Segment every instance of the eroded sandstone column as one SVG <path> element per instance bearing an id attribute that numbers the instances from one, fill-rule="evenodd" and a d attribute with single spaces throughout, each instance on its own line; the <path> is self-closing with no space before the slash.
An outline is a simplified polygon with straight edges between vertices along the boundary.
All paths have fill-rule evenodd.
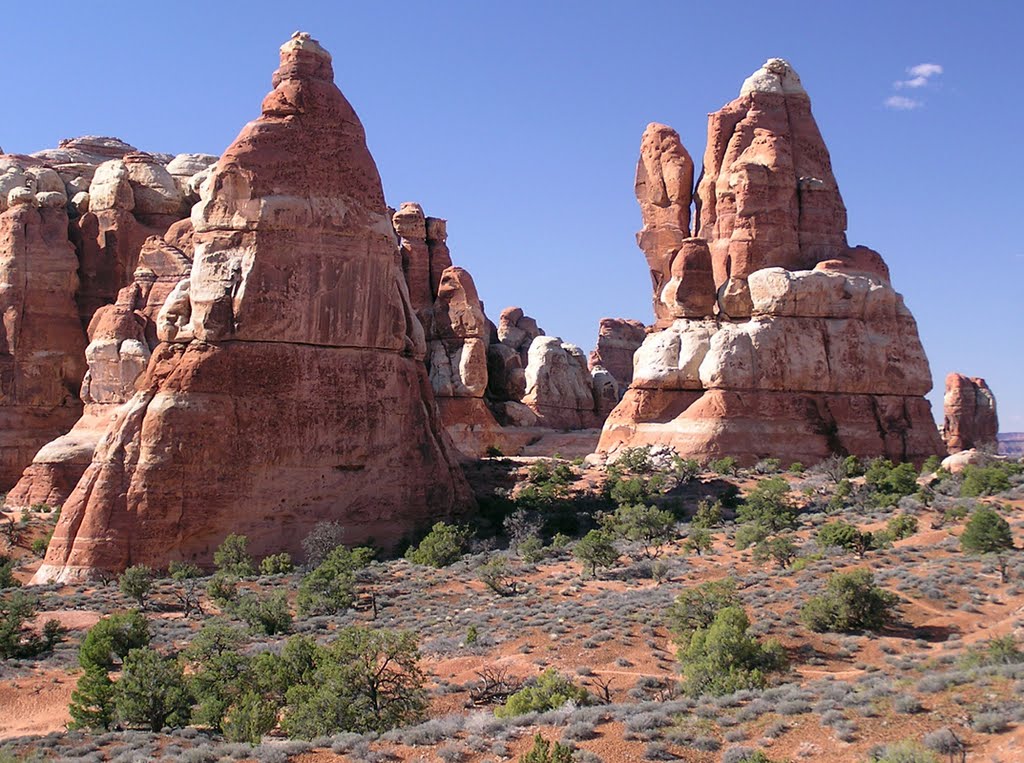
<path id="1" fill-rule="evenodd" d="M 160 569 L 177 558 L 209 565 L 214 550 L 231 532 L 247 535 L 255 556 L 285 551 L 301 556 L 301 541 L 316 522 L 331 518 L 346 527 L 346 542 L 392 545 L 412 529 L 453 513 L 472 503 L 467 486 L 443 432 L 424 362 L 425 336 L 411 304 L 379 178 L 358 117 L 333 82 L 331 57 L 310 35 L 298 33 L 281 48 L 281 61 L 259 117 L 244 128 L 202 187 L 203 198 L 192 210 L 195 256 L 190 275 L 171 292 L 157 317 L 160 340 L 132 398 L 120 410 L 67 503 L 36 580 L 80 578 L 141 563 Z"/>

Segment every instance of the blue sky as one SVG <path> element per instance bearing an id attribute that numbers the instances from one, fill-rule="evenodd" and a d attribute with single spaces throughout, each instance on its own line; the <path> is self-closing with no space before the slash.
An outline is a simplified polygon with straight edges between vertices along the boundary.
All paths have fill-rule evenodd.
<path id="1" fill-rule="evenodd" d="M 633 236 L 641 222 L 631 187 L 641 132 L 650 120 L 673 125 L 698 164 L 704 148 L 707 114 L 737 96 L 741 82 L 769 56 L 790 59 L 810 94 L 849 213 L 849 239 L 881 251 L 918 322 L 938 390 L 931 396 L 940 416 L 942 379 L 950 369 L 986 377 L 997 396 L 1003 431 L 1024 431 L 1024 248 L 1017 231 L 1022 213 L 1020 46 L 1024 7 L 1017 3 L 907 2 L 593 2 L 273 2 L 77 3 L 50 1 L 42 12 L 28 3 L 6 4 L 0 66 L 5 75 L 0 145 L 9 152 L 31 152 L 78 134 L 114 134 L 148 151 L 220 153 L 258 110 L 277 60 L 277 47 L 296 29 L 308 30 L 332 53 L 337 81 L 362 118 L 390 203 L 418 200 L 429 214 L 447 218 L 454 261 L 470 270 L 493 319 L 505 305 L 519 304 L 549 332 L 590 350 L 602 315 L 651 320 L 649 278 Z"/>

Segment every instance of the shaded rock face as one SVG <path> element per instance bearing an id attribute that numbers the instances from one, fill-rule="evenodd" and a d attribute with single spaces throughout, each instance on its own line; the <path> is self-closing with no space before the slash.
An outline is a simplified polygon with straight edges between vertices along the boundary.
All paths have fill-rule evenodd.
<path id="1" fill-rule="evenodd" d="M 944 423 L 943 432 L 947 450 L 951 454 L 970 449 L 981 448 L 993 448 L 997 446 L 998 425 L 995 398 L 984 379 L 967 376 L 954 372 L 947 375 L 945 382 L 944 405 Z"/>
<path id="2" fill-rule="evenodd" d="M 635 320 L 619 318 L 602 318 L 599 323 L 598 337 L 595 349 L 590 353 L 588 361 L 591 369 L 601 365 L 612 377 L 623 392 L 633 380 L 633 358 L 636 351 L 642 344 L 646 336 L 646 329 L 643 323 Z"/>
<path id="3" fill-rule="evenodd" d="M 37 580 L 79 578 L 140 563 L 159 568 L 178 558 L 208 565 L 216 548 L 230 532 L 246 534 L 256 556 L 283 551 L 299 555 L 301 540 L 316 522 L 331 518 L 346 526 L 346 542 L 391 545 L 413 528 L 467 507 L 472 498 L 442 430 L 425 364 L 425 339 L 409 298 L 379 177 L 357 116 L 334 84 L 330 57 L 310 36 L 298 33 L 281 48 L 281 62 L 259 118 L 249 123 L 220 159 L 192 212 L 194 257 L 189 278 L 176 286 L 157 315 L 159 342 L 132 398 L 119 408 L 92 461 L 67 502 Z"/>
<path id="4" fill-rule="evenodd" d="M 5 501 L 7 507 L 27 507 L 40 503 L 58 507 L 65 502 L 91 462 L 97 445 L 120 407 L 134 394 L 136 381 L 146 369 L 153 349 L 158 344 L 156 318 L 164 302 L 177 283 L 188 276 L 191 266 L 191 256 L 161 238 L 152 237 L 143 245 L 133 283 L 120 291 L 116 303 L 98 308 L 90 322 L 88 330 L 89 344 L 84 350 L 88 367 L 81 386 L 82 415 L 69 431 L 45 445 L 38 451 Z M 189 221 L 177 224 L 177 234 L 192 227 Z"/>
<path id="5" fill-rule="evenodd" d="M 38 206 L 37 194 L 22 186 L 9 191 L 9 206 L 0 216 L 0 435 L 0 485 L 9 490 L 40 447 L 70 428 L 83 412 L 77 395 L 85 369 L 85 338 L 75 302 L 78 262 L 67 238 L 68 218 L 63 201 L 49 202 L 41 191 L 46 205 Z"/>
<path id="6" fill-rule="evenodd" d="M 402 266 L 412 305 L 423 325 L 426 341 L 426 364 L 430 381 L 441 415 L 445 430 L 460 453 L 470 457 L 480 457 L 490 448 L 501 446 L 501 429 L 484 400 L 488 384 L 488 359 L 489 325 L 471 275 L 465 269 L 452 266 L 447 241 L 446 220 L 425 216 L 419 203 L 406 202 L 391 216 L 398 237 Z"/>
<path id="7" fill-rule="evenodd" d="M 31 339 L 21 338 L 23 348 L 33 343 L 37 357 L 49 352 L 54 359 L 37 365 L 15 361 L 19 378 L 32 367 L 31 413 L 20 400 L 23 394 L 8 394 L 0 400 L 0 417 L 5 423 L 0 458 L 0 489 L 9 489 L 33 458 L 30 452 L 70 427 L 82 412 L 77 393 L 87 366 L 80 349 L 87 343 L 86 329 L 98 309 L 115 301 L 121 288 L 131 283 L 143 244 L 150 235 L 162 234 L 188 214 L 189 203 L 164 165 L 171 156 L 145 154 L 117 138 L 88 136 L 62 141 L 59 147 L 29 155 L 0 155 L 0 213 L 12 205 L 36 208 L 39 221 L 28 220 L 21 243 L 29 242 L 32 255 L 27 263 L 19 255 L 0 279 L 0 288 L 6 295 L 8 312 L 21 312 L 33 327 Z M 68 295 L 73 301 L 78 327 L 65 320 L 54 322 L 51 306 L 61 301 L 64 312 Z M 52 328 L 40 329 L 35 323 L 43 318 Z M 53 504 L 56 493 L 45 501 Z M 18 414 L 5 408 L 21 408 Z M 20 283 L 8 279 L 28 278 Z M 49 288 L 54 294 L 41 296 Z"/>
<path id="8" fill-rule="evenodd" d="M 605 423 L 598 451 L 649 444 L 670 445 L 687 458 L 733 456 L 748 464 L 766 456 L 811 464 L 834 453 L 919 461 L 942 449 L 925 395 L 933 382 L 914 319 L 890 284 L 888 269 L 878 252 L 845 243 L 846 215 L 824 143 L 811 114 L 809 99 L 790 65 L 773 58 L 745 82 L 739 98 L 709 116 L 708 143 L 697 193 L 694 235 L 686 237 L 686 215 L 672 206 L 686 203 L 685 188 L 669 192 L 669 178 L 687 177 L 686 155 L 673 132 L 661 125 L 649 125 L 642 140 L 636 188 L 645 226 L 638 239 L 654 275 L 656 326 L 635 353 L 633 383 Z"/>

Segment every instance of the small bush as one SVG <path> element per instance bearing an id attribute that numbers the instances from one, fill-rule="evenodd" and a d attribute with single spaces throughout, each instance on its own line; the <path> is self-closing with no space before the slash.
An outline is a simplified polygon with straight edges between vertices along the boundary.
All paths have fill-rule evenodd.
<path id="1" fill-rule="evenodd" d="M 290 555 L 286 551 L 278 554 L 268 556 L 262 559 L 259 566 L 259 571 L 261 575 L 267 575 L 286 574 L 294 571 L 294 565 Z"/>
<path id="2" fill-rule="evenodd" d="M 557 709 L 570 702 L 580 705 L 585 704 L 590 696 L 587 690 L 575 684 L 567 677 L 553 669 L 549 669 L 538 677 L 533 685 L 529 685 L 511 695 L 505 705 L 495 709 L 495 715 L 500 718 L 507 718 L 526 714 L 532 712 L 543 712 Z"/>
<path id="3" fill-rule="evenodd" d="M 899 599 L 895 595 L 875 586 L 873 574 L 866 570 L 855 570 L 847 573 L 836 573 L 830 576 L 825 593 L 808 600 L 801 611 L 801 619 L 812 630 L 822 632 L 828 631 L 841 632 L 879 629 L 891 620 L 893 608 Z"/>
<path id="4" fill-rule="evenodd" d="M 603 530 L 591 530 L 577 542 L 573 550 L 574 556 L 584 567 L 589 569 L 591 575 L 596 576 L 599 568 L 610 567 L 618 560 L 619 555 L 609 534 Z"/>
<path id="5" fill-rule="evenodd" d="M 534 738 L 534 743 L 531 749 L 519 757 L 518 763 L 572 763 L 573 757 L 573 749 L 557 742 L 551 743 L 544 738 L 539 732 Z"/>
<path id="6" fill-rule="evenodd" d="M 727 607 L 717 613 L 711 626 L 694 631 L 686 648 L 680 648 L 679 657 L 686 679 L 684 689 L 690 696 L 699 696 L 703 694 L 724 695 L 743 689 L 763 688 L 768 673 L 783 669 L 786 663 L 783 650 L 777 642 L 771 641 L 763 644 L 748 633 L 750 623 L 744 611 L 738 607 Z"/>
<path id="7" fill-rule="evenodd" d="M 252 576 L 255 571 L 252 559 L 248 552 L 248 539 L 245 535 L 229 534 L 214 553 L 214 564 L 221 573 L 241 578 Z"/>
<path id="8" fill-rule="evenodd" d="M 122 594 L 136 602 L 140 608 L 144 608 L 146 599 L 152 587 L 153 581 L 153 574 L 151 569 L 144 565 L 136 565 L 127 568 L 119 577 L 119 587 Z"/>
<path id="9" fill-rule="evenodd" d="M 466 549 L 470 535 L 468 528 L 450 524 L 442 521 L 435 524 L 430 531 L 417 546 L 410 548 L 405 555 L 408 560 L 416 564 L 441 568 L 449 565 L 460 559 Z"/>
<path id="10" fill-rule="evenodd" d="M 344 546 L 336 546 L 314 570 L 304 577 L 300 585 L 297 604 L 300 613 L 304 615 L 314 615 L 335 614 L 349 608 L 355 602 L 358 571 L 366 567 L 373 558 L 373 550 L 364 547 L 349 549 Z"/>

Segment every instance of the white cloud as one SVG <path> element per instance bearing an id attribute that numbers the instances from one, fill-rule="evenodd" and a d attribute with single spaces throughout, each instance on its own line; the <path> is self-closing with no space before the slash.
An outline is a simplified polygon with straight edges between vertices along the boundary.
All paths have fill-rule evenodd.
<path id="1" fill-rule="evenodd" d="M 884 103 L 888 108 L 898 110 L 912 110 L 920 107 L 924 104 L 921 101 L 903 96 L 897 95 L 893 95 L 886 99 Z"/>
<path id="2" fill-rule="evenodd" d="M 928 83 L 928 78 L 923 76 L 919 76 L 908 80 L 902 80 L 894 82 L 894 87 L 898 89 L 907 88 L 917 88 L 922 87 Z"/>
<path id="3" fill-rule="evenodd" d="M 908 73 L 917 77 L 921 77 L 928 78 L 937 75 L 942 74 L 944 70 L 941 65 L 932 63 L 922 63 L 909 68 Z"/>
<path id="4" fill-rule="evenodd" d="M 930 63 L 924 63 L 909 67 L 906 71 L 908 75 L 911 75 L 909 79 L 896 81 L 893 86 L 897 89 L 908 88 L 914 89 L 926 86 L 935 77 L 942 74 L 944 70 L 940 64 Z"/>

